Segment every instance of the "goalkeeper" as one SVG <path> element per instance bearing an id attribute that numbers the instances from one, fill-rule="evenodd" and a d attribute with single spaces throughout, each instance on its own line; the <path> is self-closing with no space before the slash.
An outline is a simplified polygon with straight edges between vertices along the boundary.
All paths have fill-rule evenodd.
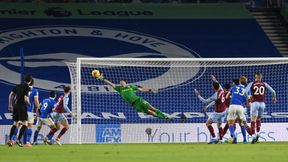
<path id="1" fill-rule="evenodd" d="M 103 81 L 107 84 L 114 88 L 121 96 L 121 98 L 134 108 L 137 112 L 142 112 L 153 116 L 162 119 L 171 119 L 168 117 L 159 110 L 154 107 L 149 103 L 139 96 L 137 96 L 135 92 L 139 91 L 142 92 L 148 92 L 157 93 L 157 90 L 155 89 L 150 89 L 140 88 L 134 85 L 131 85 L 127 84 L 125 80 L 120 80 L 120 86 L 116 86 L 115 84 L 108 80 L 103 77 L 103 75 L 101 75 L 97 77 L 96 78 Z"/>

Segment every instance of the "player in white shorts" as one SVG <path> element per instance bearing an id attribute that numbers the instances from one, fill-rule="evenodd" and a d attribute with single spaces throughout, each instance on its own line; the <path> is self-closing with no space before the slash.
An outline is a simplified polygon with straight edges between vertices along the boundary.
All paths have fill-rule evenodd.
<path id="1" fill-rule="evenodd" d="M 46 125 L 50 127 L 52 129 L 56 128 L 55 124 L 51 117 L 50 118 L 50 113 L 52 112 L 56 105 L 56 101 L 55 100 L 56 96 L 56 92 L 55 91 L 51 91 L 50 93 L 50 97 L 43 100 L 41 105 L 40 114 L 37 121 L 37 127 L 35 132 L 34 133 L 34 137 L 33 144 L 37 144 L 38 135 L 42 127 L 42 125 Z"/>

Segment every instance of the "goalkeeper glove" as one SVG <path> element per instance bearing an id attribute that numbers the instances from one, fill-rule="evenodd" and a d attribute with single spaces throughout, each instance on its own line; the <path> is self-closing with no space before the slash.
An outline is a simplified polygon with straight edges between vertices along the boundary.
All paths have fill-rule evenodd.
<path id="1" fill-rule="evenodd" d="M 101 76 L 97 77 L 97 79 L 103 81 L 105 79 L 103 75 L 99 75 Z"/>

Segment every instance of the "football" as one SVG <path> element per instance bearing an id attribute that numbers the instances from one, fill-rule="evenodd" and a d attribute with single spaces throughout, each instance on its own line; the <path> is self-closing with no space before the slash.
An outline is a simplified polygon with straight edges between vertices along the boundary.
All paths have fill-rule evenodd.
<path id="1" fill-rule="evenodd" d="M 101 75 L 99 70 L 93 70 L 92 72 L 92 76 L 95 77 L 99 77 Z"/>

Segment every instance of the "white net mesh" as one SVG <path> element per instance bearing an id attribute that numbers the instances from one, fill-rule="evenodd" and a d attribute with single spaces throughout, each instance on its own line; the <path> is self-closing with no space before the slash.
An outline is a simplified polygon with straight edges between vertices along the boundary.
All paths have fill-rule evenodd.
<path id="1" fill-rule="evenodd" d="M 147 134 L 147 128 L 152 128 L 152 134 L 158 130 L 166 128 L 178 132 L 178 129 L 193 129 L 189 123 L 201 123 L 205 129 L 204 124 L 208 118 L 202 111 L 203 105 L 194 94 L 194 88 L 199 89 L 203 97 L 208 98 L 213 94 L 210 77 L 211 74 L 215 75 L 221 84 L 231 83 L 232 79 L 238 78 L 242 75 L 246 76 L 249 82 L 254 81 L 254 76 L 255 72 L 261 72 L 264 77 L 264 81 L 268 83 L 273 87 L 277 94 L 278 104 L 272 104 L 271 94 L 267 91 L 266 98 L 266 107 L 263 122 L 272 123 L 288 122 L 287 98 L 288 76 L 287 71 L 288 63 L 287 59 L 232 59 L 118 59 L 105 59 L 88 58 L 83 59 L 78 59 L 78 64 L 82 75 L 77 74 L 76 63 L 68 63 L 71 77 L 73 90 L 72 97 L 72 109 L 79 115 L 74 128 L 72 128 L 72 141 L 77 143 L 106 142 L 145 142 L 157 141 Z M 98 69 L 107 79 L 117 84 L 123 79 L 129 84 L 147 88 L 155 88 L 159 90 L 158 94 L 138 92 L 136 94 L 142 97 L 151 104 L 169 116 L 176 118 L 172 121 L 168 121 L 164 119 L 160 119 L 138 112 L 125 102 L 115 90 L 103 82 L 92 77 L 91 73 L 93 69 Z M 193 142 L 192 137 L 191 140 L 184 140 L 185 137 L 176 133 L 179 138 L 174 137 L 168 132 L 166 137 L 164 130 L 158 137 L 158 142 L 176 140 L 173 142 Z M 81 81 L 81 86 L 77 88 L 79 76 Z M 83 130 L 85 125 L 89 125 L 88 130 Z M 208 114 L 214 110 L 210 108 Z M 97 125 L 95 129 L 92 129 L 93 125 Z M 80 90 L 79 94 L 76 90 Z"/>

